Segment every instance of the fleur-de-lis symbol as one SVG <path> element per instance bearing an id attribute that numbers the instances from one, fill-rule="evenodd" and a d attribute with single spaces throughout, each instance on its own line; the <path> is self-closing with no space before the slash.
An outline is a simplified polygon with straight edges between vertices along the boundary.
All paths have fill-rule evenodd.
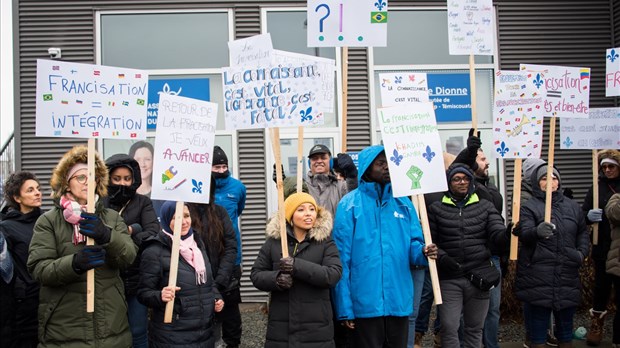
<path id="1" fill-rule="evenodd" d="M 566 138 L 563 143 L 567 147 L 565 148 L 570 148 L 574 142 L 569 138 L 571 137 L 566 137 Z"/>
<path id="2" fill-rule="evenodd" d="M 610 54 L 606 57 L 612 62 L 613 62 L 620 57 L 616 52 L 615 49 L 611 49 Z"/>
<path id="3" fill-rule="evenodd" d="M 396 76 L 395 79 L 395 84 L 399 84 L 402 83 L 402 76 Z"/>
<path id="4" fill-rule="evenodd" d="M 544 82 L 541 77 L 539 73 L 538 75 L 537 73 L 536 78 L 533 82 L 535 86 L 539 89 L 540 89 L 540 87 L 543 83 Z"/>
<path id="5" fill-rule="evenodd" d="M 311 115 L 312 109 L 312 107 L 309 107 L 305 110 L 301 110 L 300 112 L 301 118 L 301 122 L 312 120 L 313 116 Z"/>
<path id="6" fill-rule="evenodd" d="M 430 163 L 435 156 L 436 156 L 435 152 L 431 151 L 430 145 L 426 147 L 426 151 L 427 152 L 423 153 L 423 157 Z"/>
<path id="7" fill-rule="evenodd" d="M 382 9 L 386 6 L 387 6 L 386 2 L 384 1 L 378 0 L 380 1 L 375 2 L 374 6 L 377 7 L 378 11 L 382 11 Z"/>
<path id="8" fill-rule="evenodd" d="M 194 187 L 192 188 L 192 192 L 202 194 L 202 189 L 203 183 L 195 180 L 196 179 L 192 179 L 192 184 Z"/>
<path id="9" fill-rule="evenodd" d="M 394 155 L 390 157 L 390 160 L 394 162 L 397 165 L 395 166 L 399 166 L 403 158 L 403 156 L 399 154 L 397 150 L 395 149 L 394 148 L 393 154 Z"/>
<path id="10" fill-rule="evenodd" d="M 171 90 L 169 85 L 167 84 L 169 83 L 165 83 L 163 87 L 162 86 L 162 91 L 158 92 L 158 94 L 178 95 L 180 95 L 181 91 L 182 91 L 182 87 L 181 86 L 177 92 Z"/>
<path id="11" fill-rule="evenodd" d="M 499 148 L 496 149 L 497 152 L 503 157 L 504 157 L 506 153 L 510 150 L 506 145 L 504 141 L 502 141 Z"/>

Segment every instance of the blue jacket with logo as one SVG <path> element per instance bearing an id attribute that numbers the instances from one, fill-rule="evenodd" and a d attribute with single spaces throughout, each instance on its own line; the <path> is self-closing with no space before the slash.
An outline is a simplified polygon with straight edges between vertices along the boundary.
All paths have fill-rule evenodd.
<path id="1" fill-rule="evenodd" d="M 242 256 L 241 237 L 238 222 L 238 218 L 242 213 L 245 206 L 246 196 L 246 187 L 239 180 L 234 178 L 229 175 L 225 178 L 216 178 L 215 204 L 219 205 L 225 208 L 232 222 L 237 240 L 237 256 L 235 260 L 235 265 L 240 265 Z"/>
<path id="2" fill-rule="evenodd" d="M 427 261 L 423 254 L 424 241 L 421 228 L 415 208 L 407 197 L 393 198 L 391 183 L 382 188 L 378 183 L 366 181 L 363 177 L 364 173 L 378 155 L 384 150 L 384 146 L 371 146 L 359 153 L 359 187 L 345 196 L 339 203 L 336 213 L 333 236 L 339 250 L 343 268 L 342 277 L 333 292 L 333 299 L 338 320 L 346 320 L 387 316 L 409 316 L 413 310 L 413 283 L 410 265 L 426 265 Z"/>

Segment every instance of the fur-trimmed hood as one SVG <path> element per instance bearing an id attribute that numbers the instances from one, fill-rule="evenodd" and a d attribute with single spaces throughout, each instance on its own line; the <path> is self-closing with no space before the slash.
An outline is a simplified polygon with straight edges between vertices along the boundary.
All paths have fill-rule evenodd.
<path id="1" fill-rule="evenodd" d="M 333 226 L 333 221 L 331 213 L 323 207 L 319 206 L 317 208 L 317 218 L 314 227 L 309 230 L 309 238 L 319 242 L 324 241 L 331 235 Z M 266 226 L 265 233 L 267 238 L 279 240 L 280 238 L 280 220 L 276 212 L 269 220 Z M 289 225 L 287 225 L 287 233 L 291 233 L 291 229 Z"/>
<path id="2" fill-rule="evenodd" d="M 54 200 L 58 200 L 67 192 L 68 186 L 67 178 L 66 177 L 69 171 L 75 164 L 80 163 L 86 164 L 88 160 L 88 148 L 82 144 L 74 147 L 64 154 L 55 168 L 52 175 L 50 182 L 52 190 L 52 197 Z M 95 155 L 95 178 L 97 178 L 97 182 L 95 192 L 100 198 L 107 196 L 107 188 L 109 179 L 107 167 L 97 152 Z"/>
<path id="3" fill-rule="evenodd" d="M 599 152 L 598 153 L 599 172 L 603 174 L 601 166 L 600 168 L 600 163 L 603 159 L 608 158 L 612 159 L 619 163 L 620 163 L 620 151 L 612 149 L 607 149 L 609 150 L 603 150 Z"/>

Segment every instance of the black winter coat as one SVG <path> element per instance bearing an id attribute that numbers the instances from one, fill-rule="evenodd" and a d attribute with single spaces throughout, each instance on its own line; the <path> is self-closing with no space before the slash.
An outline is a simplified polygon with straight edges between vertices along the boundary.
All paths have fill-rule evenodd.
<path id="1" fill-rule="evenodd" d="M 271 297 L 265 347 L 291 348 L 336 347 L 333 338 L 334 333 L 332 308 L 330 298 L 330 288 L 336 285 L 342 274 L 342 267 L 335 242 L 330 237 L 332 229 L 332 216 L 326 209 L 319 207 L 315 225 L 308 233 L 305 239 L 300 243 L 294 238 L 292 228 L 287 225 L 288 242 L 289 252 L 294 259 L 293 286 L 287 290 L 280 290 L 276 285 L 276 278 L 279 272 L 279 261 L 282 256 L 279 231 L 280 231 L 278 218 L 272 218 L 265 229 L 267 237 L 251 270 L 251 279 L 254 286 L 260 290 L 271 292 Z"/>
<path id="2" fill-rule="evenodd" d="M 467 200 L 463 207 L 458 207 L 446 194 L 441 201 L 436 201 L 428 207 L 428 217 L 433 241 L 439 248 L 438 262 L 440 279 L 454 279 L 464 276 L 469 271 L 482 265 L 490 260 L 491 254 L 488 245 L 501 245 L 506 244 L 505 227 L 501 216 L 490 201 L 479 199 L 475 192 Z M 444 257 L 448 257 L 460 265 L 460 267 L 450 267 Z"/>
<path id="3" fill-rule="evenodd" d="M 549 239 L 539 239 L 537 233 L 537 226 L 544 221 L 545 209 L 545 194 L 537 184 L 536 170 L 530 179 L 533 191 L 533 197 L 522 206 L 520 212 L 520 227 L 519 238 L 520 244 L 516 280 L 516 294 L 519 300 L 538 306 L 559 310 L 577 306 L 581 300 L 579 269 L 583 262 L 584 257 L 588 255 L 590 244 L 584 216 L 578 204 L 572 200 L 563 196 L 560 183 L 559 189 L 552 194 L 552 205 L 551 222 L 557 227 L 554 233 Z"/>
<path id="4" fill-rule="evenodd" d="M 593 245 L 592 252 L 592 258 L 601 261 L 606 261 L 608 252 L 611 244 L 611 228 L 609 220 L 605 213 L 603 212 L 602 221 L 598 223 L 598 245 Z M 601 173 L 598 179 L 598 184 L 599 198 L 598 207 L 604 210 L 609 200 L 614 193 L 620 193 L 620 178 L 609 179 Z M 582 208 L 585 216 L 589 210 L 593 208 L 593 187 L 591 186 L 586 194 Z M 589 225 L 593 223 L 588 220 L 586 215 L 586 221 Z"/>
<path id="5" fill-rule="evenodd" d="M 212 348 L 214 344 L 212 322 L 215 299 L 221 297 L 213 284 L 213 278 L 204 244 L 197 238 L 197 243 L 202 252 L 206 264 L 207 276 L 207 283 L 196 285 L 196 276 L 194 268 L 190 265 L 179 255 L 177 286 L 182 289 L 176 293 L 174 307 L 172 324 L 163 324 L 166 303 L 161 301 L 161 289 L 168 285 L 172 239 L 161 231 L 155 238 L 146 241 L 146 247 L 142 254 L 142 258 L 140 266 L 141 276 L 138 291 L 138 301 L 152 309 L 148 330 L 150 347 L 169 347 Z"/>

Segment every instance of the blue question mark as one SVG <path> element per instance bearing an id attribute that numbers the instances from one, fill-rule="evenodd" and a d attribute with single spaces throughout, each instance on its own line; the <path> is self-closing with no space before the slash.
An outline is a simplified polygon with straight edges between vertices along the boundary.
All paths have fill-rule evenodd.
<path id="1" fill-rule="evenodd" d="M 323 31 L 323 21 L 330 15 L 331 11 L 328 5 L 326 4 L 320 4 L 315 8 L 315 12 L 319 12 L 319 8 L 324 7 L 327 11 L 325 15 L 321 18 L 320 17 L 319 23 L 320 29 L 319 27 L 321 34 Z M 319 40 L 323 41 L 324 37 L 323 36 L 319 36 Z"/>

